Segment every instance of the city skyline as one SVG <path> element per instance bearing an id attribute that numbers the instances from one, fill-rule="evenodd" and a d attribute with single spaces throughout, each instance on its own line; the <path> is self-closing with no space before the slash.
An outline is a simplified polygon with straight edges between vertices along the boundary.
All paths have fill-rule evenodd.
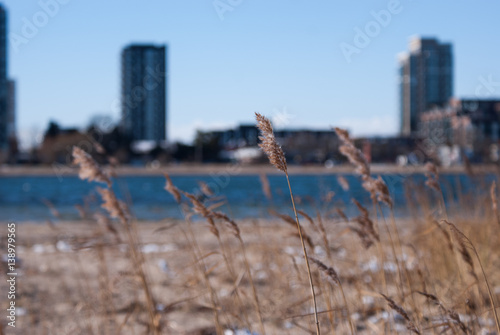
<path id="1" fill-rule="evenodd" d="M 494 42 L 496 35 L 487 22 L 493 22 L 495 9 L 500 5 L 457 4 L 447 0 L 433 5 L 414 1 L 379 1 L 368 4 L 354 4 L 344 1 L 334 4 L 321 0 L 313 6 L 301 2 L 279 1 L 271 4 L 261 1 L 241 1 L 229 11 L 217 11 L 212 2 L 155 2 L 146 9 L 140 2 L 131 1 L 127 7 L 116 1 L 104 3 L 47 0 L 22 2 L 3 1 L 9 12 L 10 46 L 11 72 L 18 87 L 18 130 L 24 142 L 35 133 L 41 134 L 51 118 L 66 126 L 83 126 L 96 114 L 112 115 L 116 122 L 120 119 L 120 110 L 113 107 L 119 99 L 119 53 L 127 44 L 139 42 L 171 45 L 171 94 L 169 136 L 171 140 L 192 138 L 195 128 L 208 129 L 230 127 L 242 123 L 250 123 L 255 111 L 283 120 L 283 126 L 321 128 L 340 126 L 350 128 L 355 135 L 375 134 L 396 135 L 399 127 L 399 113 L 397 87 L 397 53 L 405 49 L 410 35 L 433 36 L 455 44 L 456 65 L 455 96 L 494 98 L 500 95 L 499 47 Z M 23 29 L 40 22 L 32 36 L 23 36 Z M 91 25 L 85 25 L 85 17 L 93 17 Z M 16 48 L 12 47 L 13 35 L 22 39 L 14 39 Z M 346 45 L 351 46 L 350 53 L 344 52 Z"/>

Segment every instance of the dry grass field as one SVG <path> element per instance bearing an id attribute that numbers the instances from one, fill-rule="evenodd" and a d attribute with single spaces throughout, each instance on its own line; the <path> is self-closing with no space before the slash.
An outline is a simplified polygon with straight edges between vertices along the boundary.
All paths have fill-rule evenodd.
<path id="1" fill-rule="evenodd" d="M 459 250 L 455 250 L 448 230 L 441 230 L 433 219 L 416 218 L 397 221 L 401 240 L 401 248 L 395 246 L 396 262 L 388 233 L 381 233 L 379 244 L 366 249 L 350 227 L 356 227 L 355 219 L 348 222 L 339 217 L 321 219 L 314 217 L 311 224 L 305 220 L 303 227 L 313 241 L 310 256 L 335 269 L 338 282 L 312 264 L 312 274 L 316 286 L 321 333 L 350 334 L 349 317 L 357 334 L 409 334 L 408 322 L 383 299 L 383 293 L 406 311 L 410 320 L 421 334 L 495 334 L 495 323 L 486 287 L 479 270 L 477 260 L 473 258 L 474 270 L 462 259 Z M 23 223 L 18 225 L 18 256 L 21 261 L 17 302 L 23 309 L 19 315 L 16 330 L 5 328 L 8 334 L 152 334 L 144 291 L 132 262 L 128 243 L 118 241 L 115 234 L 93 221 L 85 222 L 63 222 L 53 225 Z M 230 231 L 218 222 L 222 245 L 204 222 L 196 221 L 189 227 L 187 222 L 167 221 L 160 223 L 138 223 L 137 247 L 144 259 L 142 266 L 147 276 L 162 334 L 216 334 L 214 310 L 218 312 L 219 323 L 224 330 L 249 329 L 260 334 L 258 317 L 241 247 Z M 307 277 L 299 242 L 291 226 L 284 221 L 262 220 L 238 222 L 257 294 L 266 334 L 314 334 L 314 321 Z M 499 225 L 493 218 L 465 220 L 456 217 L 455 222 L 475 244 L 496 299 L 500 298 L 500 266 L 498 236 Z M 422 293 L 433 294 L 440 303 L 427 297 Z M 343 300 L 339 283 L 345 292 L 347 304 Z M 5 293 L 6 283 L 2 281 L 0 288 Z M 223 252 L 232 268 L 229 272 Z M 120 231 L 120 241 L 127 237 Z"/>

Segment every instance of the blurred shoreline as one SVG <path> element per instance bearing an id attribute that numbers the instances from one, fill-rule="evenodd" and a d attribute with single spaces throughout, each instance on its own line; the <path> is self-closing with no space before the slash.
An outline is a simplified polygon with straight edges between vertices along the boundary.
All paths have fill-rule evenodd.
<path id="1" fill-rule="evenodd" d="M 258 165 L 250 165 L 230 163 L 224 164 L 175 164 L 156 167 L 147 167 L 121 166 L 114 169 L 117 175 L 124 176 L 147 176 L 162 175 L 165 173 L 172 175 L 203 175 L 220 174 L 225 172 L 229 174 L 251 175 L 266 174 L 280 174 L 281 172 L 277 170 L 272 166 L 268 164 Z M 71 166 L 11 166 L 5 165 L 0 167 L 0 177 L 19 176 L 69 176 L 78 174 L 77 169 Z M 289 165 L 288 170 L 289 174 L 301 175 L 342 174 L 349 174 L 354 173 L 354 166 L 347 164 L 327 168 L 321 165 L 299 166 Z M 425 173 L 425 169 L 424 165 L 413 166 L 400 166 L 393 164 L 370 164 L 372 174 L 418 174 Z M 499 167 L 495 165 L 476 165 L 471 168 L 473 173 L 498 173 Z M 439 167 L 440 173 L 467 173 L 465 166 L 452 166 L 448 167 Z"/>

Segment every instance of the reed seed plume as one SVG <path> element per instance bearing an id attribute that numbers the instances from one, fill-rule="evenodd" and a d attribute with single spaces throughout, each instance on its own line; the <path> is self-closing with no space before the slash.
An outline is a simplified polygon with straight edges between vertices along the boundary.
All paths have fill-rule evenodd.
<path id="1" fill-rule="evenodd" d="M 354 198 L 351 199 L 361 213 L 362 216 L 364 216 L 368 217 L 369 215 L 369 211 L 364 207 Z"/>
<path id="2" fill-rule="evenodd" d="M 375 179 L 368 175 L 362 175 L 362 187 L 368 192 L 369 192 L 372 200 L 384 203 L 392 209 L 393 204 L 392 200 L 390 196 L 389 190 L 386 184 L 380 176 L 376 179 Z"/>
<path id="3" fill-rule="evenodd" d="M 350 188 L 349 184 L 345 177 L 344 177 L 340 175 L 336 177 L 339 184 L 344 191 L 348 191 Z"/>
<path id="4" fill-rule="evenodd" d="M 458 325 L 460 329 L 464 334 L 468 334 L 469 330 L 466 326 L 460 319 L 459 314 L 455 311 L 451 309 L 446 308 L 442 303 L 436 296 L 429 293 L 418 291 L 416 292 L 425 297 L 430 301 L 436 305 L 446 314 L 447 314 L 450 319 Z"/>
<path id="5" fill-rule="evenodd" d="M 236 222 L 230 218 L 224 213 L 220 212 L 212 212 L 212 216 L 217 219 L 219 219 L 226 223 L 227 225 L 230 229 L 235 237 L 241 240 L 241 233 L 239 228 Z"/>
<path id="6" fill-rule="evenodd" d="M 206 183 L 202 181 L 199 181 L 198 183 L 200 187 L 201 192 L 207 197 L 210 197 L 214 195 L 214 193 L 212 189 Z"/>
<path id="7" fill-rule="evenodd" d="M 362 179 L 362 186 L 369 194 L 370 192 L 370 196 L 373 201 L 377 200 L 377 194 L 376 190 L 375 179 L 371 178 L 371 176 L 364 176 L 363 174 Z"/>
<path id="8" fill-rule="evenodd" d="M 226 205 L 226 201 L 220 201 L 209 205 L 207 208 L 209 211 L 213 211 L 218 208 L 224 205 L 225 203 Z"/>
<path id="9" fill-rule="evenodd" d="M 273 165 L 279 170 L 283 172 L 287 173 L 287 165 L 284 153 L 282 149 L 276 140 L 274 135 L 272 126 L 270 120 L 264 116 L 258 113 L 255 113 L 256 118 L 257 122 L 257 126 L 261 132 L 261 136 L 258 137 L 261 141 L 259 147 L 264 151 L 272 165 Z"/>
<path id="10" fill-rule="evenodd" d="M 302 230 L 302 239 L 306 242 L 311 249 L 315 248 L 314 247 L 314 243 L 311 237 L 307 234 L 306 234 L 304 230 Z M 300 239 L 301 237 L 301 235 L 298 233 L 294 233 L 293 235 Z"/>
<path id="11" fill-rule="evenodd" d="M 296 211 L 305 218 L 309 222 L 312 227 L 316 227 L 316 226 L 312 218 L 305 212 L 301 210 Z"/>
<path id="12" fill-rule="evenodd" d="M 296 221 L 290 216 L 285 214 L 281 214 L 273 210 L 268 211 L 273 215 L 278 217 L 288 224 L 296 227 L 297 225 Z M 309 246 L 309 247 L 314 248 L 314 244 L 311 237 L 307 234 L 301 225 L 300 226 L 301 234 L 296 233 L 296 236 L 300 238 L 300 234 L 301 235 L 305 242 L 306 241 Z"/>
<path id="13" fill-rule="evenodd" d="M 349 227 L 350 230 L 357 234 L 361 241 L 365 249 L 368 249 L 378 241 L 380 241 L 380 237 L 375 229 L 373 221 L 370 219 L 368 210 L 361 205 L 357 200 L 353 198 L 352 200 L 357 207 L 361 214 L 353 219 L 357 224 L 358 222 L 359 227 Z"/>
<path id="14" fill-rule="evenodd" d="M 347 216 L 340 208 L 336 208 L 336 212 L 339 216 L 341 218 L 346 222 L 349 222 L 349 218 Z"/>
<path id="15" fill-rule="evenodd" d="M 347 143 L 345 142 L 352 143 L 352 141 L 350 137 L 349 133 L 347 130 L 336 127 L 334 129 L 337 135 L 340 139 L 342 142 Z"/>
<path id="16" fill-rule="evenodd" d="M 376 232 L 373 221 L 370 219 L 368 210 L 361 205 L 356 199 L 352 199 L 355 204 L 358 208 L 361 213 L 361 215 L 360 215 L 354 219 L 359 225 L 360 226 L 362 231 L 363 231 L 376 241 L 380 241 L 380 237 L 378 233 Z"/>
<path id="17" fill-rule="evenodd" d="M 447 243 L 448 249 L 451 251 L 453 251 L 453 246 L 450 234 L 448 232 L 443 226 L 439 224 L 439 222 L 435 220 L 432 220 L 432 223 L 437 226 L 438 229 L 440 230 L 444 237 Z"/>
<path id="18" fill-rule="evenodd" d="M 328 236 L 322 221 L 321 215 L 319 211 L 317 213 L 317 218 L 319 230 L 321 234 L 322 239 L 324 244 L 324 247 L 328 256 L 329 259 L 331 259 L 331 250 L 330 245 L 328 240 Z"/>
<path id="19" fill-rule="evenodd" d="M 93 146 L 97 153 L 104 155 L 106 154 L 106 151 L 103 146 L 99 143 L 95 141 L 92 142 Z"/>
<path id="20" fill-rule="evenodd" d="M 181 199 L 182 199 L 180 190 L 173 184 L 171 179 L 169 175 L 166 173 L 164 173 L 166 180 L 165 190 L 170 193 L 174 197 L 177 202 L 177 203 L 181 203 Z"/>
<path id="21" fill-rule="evenodd" d="M 342 144 L 339 149 L 342 154 L 347 157 L 350 163 L 356 167 L 356 172 L 361 175 L 365 177 L 370 177 L 370 169 L 367 161 L 365 157 L 361 151 L 355 147 L 353 141 L 350 137 L 348 131 L 340 128 L 335 128 L 335 132 L 342 142 Z"/>
<path id="22" fill-rule="evenodd" d="M 59 212 L 55 206 L 54 206 L 52 202 L 47 199 L 41 199 L 41 200 L 44 204 L 46 206 L 50 209 L 51 214 L 56 218 L 60 219 L 61 217 Z"/>
<path id="23" fill-rule="evenodd" d="M 97 190 L 101 197 L 104 203 L 100 206 L 104 209 L 109 213 L 110 217 L 120 219 L 125 224 L 130 216 L 127 209 L 126 205 L 122 202 L 118 200 L 113 192 L 109 189 L 102 188 L 98 187 Z"/>
<path id="24" fill-rule="evenodd" d="M 317 265 L 320 270 L 337 285 L 340 285 L 340 280 L 337 273 L 333 268 L 326 265 L 317 259 L 312 257 L 308 257 L 310 261 Z"/>
<path id="25" fill-rule="evenodd" d="M 87 216 L 85 210 L 81 205 L 78 204 L 73 207 L 78 211 L 78 212 L 81 219 L 86 219 Z"/>
<path id="26" fill-rule="evenodd" d="M 111 187 L 111 182 L 109 178 L 103 171 L 90 155 L 80 148 L 75 146 L 74 145 L 72 153 L 73 159 L 73 164 L 79 165 L 79 178 L 83 180 L 95 181 L 107 184 L 108 187 Z"/>
<path id="27" fill-rule="evenodd" d="M 376 194 L 376 197 L 378 201 L 384 203 L 391 208 L 392 208 L 393 204 L 392 198 L 390 196 L 389 190 L 387 185 L 383 180 L 380 175 L 379 175 L 377 179 L 372 179 L 374 185 L 374 189 Z"/>
<path id="28" fill-rule="evenodd" d="M 471 254 L 469 253 L 469 249 L 473 251 L 474 247 L 471 241 L 452 223 L 445 220 L 440 221 L 446 223 L 449 227 L 455 240 L 458 245 L 458 250 L 464 262 L 468 265 L 470 269 L 469 273 L 478 281 L 477 275 L 475 273 L 475 269 L 473 260 Z"/>
<path id="29" fill-rule="evenodd" d="M 324 202 L 326 203 L 330 203 L 333 199 L 335 196 L 335 192 L 331 191 L 327 192 L 323 198 Z"/>
<path id="30" fill-rule="evenodd" d="M 340 128 L 335 128 L 335 130 L 342 143 L 339 149 L 344 156 L 348 158 L 349 162 L 355 166 L 355 171 L 362 176 L 362 186 L 366 191 L 370 193 L 372 199 L 384 203 L 392 208 L 393 203 L 387 185 L 380 176 L 376 179 L 372 178 L 370 174 L 370 168 L 365 156 L 359 149 L 355 147 L 353 140 L 350 137 L 348 131 Z M 338 179 L 339 183 L 344 190 L 348 190 L 349 186 L 345 178 L 339 176 Z"/>
<path id="31" fill-rule="evenodd" d="M 187 197 L 193 206 L 193 211 L 198 214 L 204 217 L 210 217 L 211 215 L 211 211 L 194 195 L 190 193 L 182 191 L 179 191 Z"/>
<path id="32" fill-rule="evenodd" d="M 497 213 L 498 207 L 497 203 L 498 203 L 496 192 L 496 185 L 495 181 L 493 181 L 490 189 L 490 193 L 492 202 L 492 208 L 495 213 Z"/>
<path id="33" fill-rule="evenodd" d="M 425 183 L 428 187 L 437 191 L 437 192 L 441 192 L 441 188 L 439 184 L 439 175 L 438 170 L 435 164 L 434 164 L 430 162 L 425 165 L 425 169 L 426 171 L 425 175 L 427 179 Z"/>
<path id="34" fill-rule="evenodd" d="M 179 191 L 183 194 L 188 198 L 192 205 L 193 211 L 197 214 L 201 215 L 202 217 L 206 218 L 210 226 L 210 230 L 215 237 L 219 237 L 220 235 L 219 231 L 213 220 L 214 214 L 213 216 L 213 212 L 208 209 L 201 201 L 199 201 L 197 197 L 192 194 L 183 191 Z"/>
<path id="35" fill-rule="evenodd" d="M 406 321 L 407 325 L 407 329 L 416 334 L 421 334 L 420 332 L 413 322 L 410 318 L 407 312 L 401 307 L 395 303 L 392 299 L 387 296 L 383 294 L 381 294 L 383 297 L 387 302 L 390 308 L 392 309 L 401 315 Z"/>
<path id="36" fill-rule="evenodd" d="M 278 217 L 287 223 L 291 225 L 296 225 L 296 222 L 291 216 L 284 214 L 279 213 L 274 210 L 270 209 L 272 210 L 269 210 L 269 213 L 274 216 Z"/>
<path id="37" fill-rule="evenodd" d="M 368 249 L 374 244 L 373 237 L 367 233 L 364 229 L 362 229 L 355 227 L 349 227 L 350 230 L 357 234 L 361 241 L 365 249 Z"/>
<path id="38" fill-rule="evenodd" d="M 500 224 L 500 217 L 498 211 L 498 201 L 496 191 L 496 183 L 497 182 L 493 181 L 490 189 L 490 193 L 492 205 L 492 209 L 494 213 L 497 223 Z"/>
<path id="39" fill-rule="evenodd" d="M 266 174 L 262 173 L 259 175 L 262 188 L 262 190 L 264 194 L 268 200 L 272 200 L 272 194 L 271 189 L 268 178 L 267 178 Z"/>
<path id="40" fill-rule="evenodd" d="M 98 212 L 94 214 L 94 218 L 101 227 L 109 232 L 114 235 L 117 242 L 120 243 L 121 241 L 118 230 L 114 227 L 106 215 L 103 214 Z"/>

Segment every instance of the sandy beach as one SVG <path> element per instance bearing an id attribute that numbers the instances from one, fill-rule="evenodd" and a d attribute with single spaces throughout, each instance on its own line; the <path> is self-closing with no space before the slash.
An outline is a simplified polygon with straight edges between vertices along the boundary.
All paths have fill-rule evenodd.
<path id="1" fill-rule="evenodd" d="M 49 334 L 83 334 L 109 332 L 120 328 L 123 334 L 142 334 L 146 329 L 143 323 L 147 321 L 145 302 L 131 264 L 129 250 L 124 233 L 115 235 L 94 222 L 75 221 L 51 224 L 17 223 L 17 292 L 16 301 L 18 314 L 16 329 L 6 328 L 9 334 L 36 334 L 42 328 Z M 188 334 L 193 335 L 212 334 L 214 329 L 208 289 L 197 273 L 197 264 L 193 263 L 192 247 L 186 222 L 167 219 L 163 222 L 141 222 L 138 226 L 138 247 L 144 255 L 144 265 L 161 319 L 166 334 Z M 304 265 L 299 242 L 295 236 L 293 228 L 278 220 L 238 221 L 251 266 L 268 332 L 272 334 L 304 334 L 304 328 L 311 328 L 312 316 L 300 316 L 309 301 L 306 275 L 300 270 Z M 242 326 L 248 321 L 256 328 L 257 323 L 248 279 L 245 275 L 242 255 L 236 240 L 223 226 L 219 227 L 223 246 L 228 252 L 228 261 L 234 272 L 228 271 L 221 254 L 217 240 L 205 222 L 201 221 L 190 225 L 199 249 L 203 255 L 211 286 L 217 293 L 221 312 L 240 319 Z M 369 255 L 350 256 L 340 244 L 344 239 L 354 242 L 353 236 L 341 236 L 346 225 L 327 221 L 328 233 L 339 237 L 332 240 L 329 252 L 335 255 L 338 271 L 346 272 L 342 275 L 347 282 L 355 274 L 347 270 L 350 263 L 369 264 Z M 326 250 L 319 244 L 309 251 L 313 257 L 324 257 Z M 347 324 L 340 322 L 337 331 L 347 330 Z M 1 281 L 0 292 L 7 292 L 6 282 Z M 244 299 L 241 306 L 235 305 L 235 300 Z M 236 284 L 240 298 L 235 298 L 235 288 Z M 249 320 L 245 321 L 241 313 L 246 313 Z M 225 323 L 227 328 L 235 324 Z"/>
<path id="2" fill-rule="evenodd" d="M 215 298 L 221 324 L 228 334 L 251 328 L 258 333 L 259 325 L 252 293 L 251 279 L 256 288 L 267 334 L 308 334 L 314 327 L 304 261 L 295 228 L 281 219 L 237 221 L 245 247 L 245 253 L 231 231 L 223 222 L 216 222 L 220 242 L 206 221 L 197 221 L 191 224 L 182 220 L 165 219 L 161 222 L 142 222 L 137 225 L 136 247 L 143 256 L 142 267 L 147 275 L 163 334 L 207 335 L 215 334 L 213 302 Z M 4 327 L 7 334 L 142 334 L 148 331 L 147 304 L 132 261 L 126 234 L 118 222 L 112 222 L 112 230 L 91 220 L 42 224 L 25 222 L 16 224 L 16 285 L 17 328 Z M 317 217 L 310 222 L 303 218 L 304 229 L 310 238 L 309 255 L 335 268 L 338 279 L 346 293 L 347 308 L 337 285 L 315 265 L 313 271 L 319 303 L 321 325 L 325 331 L 335 328 L 337 334 L 349 334 L 349 318 L 355 325 L 359 334 L 407 333 L 405 318 L 391 320 L 391 310 L 380 294 L 385 292 L 395 299 L 400 296 L 398 266 L 404 265 L 409 286 L 424 292 L 430 284 L 435 294 L 459 311 L 470 327 L 478 327 L 467 315 L 465 307 L 452 295 L 452 288 L 462 285 L 454 279 L 453 256 L 438 252 L 447 248 L 446 244 L 435 244 L 442 239 L 437 230 L 435 236 L 423 232 L 434 231 L 432 223 L 417 219 L 398 220 L 400 237 L 405 242 L 400 251 L 404 258 L 399 265 L 392 257 L 390 237 L 381 231 L 380 239 L 386 242 L 382 248 L 372 247 L 365 250 L 356 234 L 347 227 L 353 225 L 340 219 L 323 219 L 319 227 Z M 438 318 L 439 310 L 426 303 L 424 298 L 415 293 L 413 305 L 409 299 L 404 306 Z M 494 252 L 487 264 L 494 291 L 500 293 L 495 265 L 500 260 Z M 383 278 L 377 256 L 380 251 L 385 255 Z M 492 320 L 481 316 L 480 324 L 493 326 Z M 250 265 L 252 278 L 245 271 L 245 257 Z M 0 292 L 7 292 L 7 282 L 0 281 Z M 5 310 L 7 301 L 3 300 L 0 307 Z M 433 279 L 423 272 L 431 270 Z M 468 276 L 462 280 L 473 282 Z M 386 280 L 388 287 L 382 288 Z"/>
<path id="3" fill-rule="evenodd" d="M 156 167 L 143 167 L 121 166 L 114 169 L 117 174 L 122 176 L 131 175 L 162 175 L 166 171 L 171 175 L 207 175 L 221 173 L 248 175 L 262 174 L 277 174 L 281 173 L 272 166 L 268 164 L 260 165 L 251 165 L 227 163 L 228 164 L 174 164 Z M 63 176 L 68 175 L 77 175 L 77 170 L 75 167 L 67 165 L 63 166 L 58 165 L 50 166 L 14 166 L 4 165 L 0 167 L 0 176 L 57 175 Z M 327 168 L 323 166 L 298 166 L 290 165 L 288 169 L 289 174 L 295 175 L 300 174 L 349 174 L 354 172 L 354 168 L 350 165 L 346 164 Z M 402 174 L 425 173 L 425 166 L 400 166 L 388 164 L 371 164 L 371 170 L 373 174 Z M 473 167 L 473 171 L 479 173 L 498 173 L 498 167 L 493 165 L 479 165 Z M 464 166 L 452 166 L 440 168 L 441 173 L 466 173 Z"/>

